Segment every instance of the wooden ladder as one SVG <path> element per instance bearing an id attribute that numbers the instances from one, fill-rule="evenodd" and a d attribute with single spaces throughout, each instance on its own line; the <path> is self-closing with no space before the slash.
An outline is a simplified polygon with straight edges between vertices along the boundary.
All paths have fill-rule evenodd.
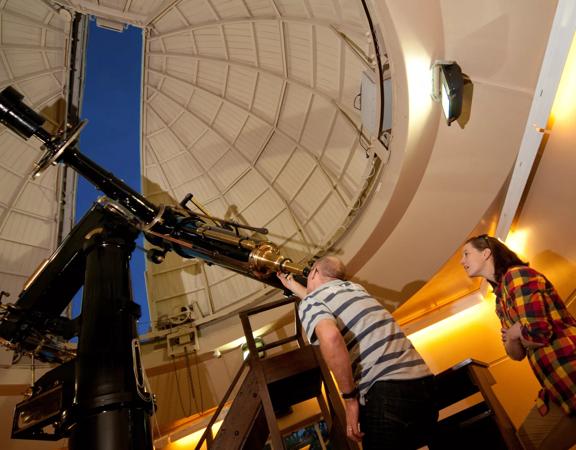
<path id="1" fill-rule="evenodd" d="M 208 449 L 230 450 L 237 449 L 263 449 L 269 437 L 274 450 L 280 450 L 285 448 L 278 425 L 275 411 L 283 410 L 292 405 L 313 398 L 317 399 L 324 419 L 327 423 L 331 445 L 333 449 L 356 450 L 360 447 L 346 437 L 346 426 L 345 411 L 338 390 L 317 346 L 306 345 L 302 337 L 301 326 L 296 309 L 297 305 L 294 297 L 242 311 L 239 315 L 242 323 L 250 356 L 242 366 L 225 395 L 195 449 L 199 450 L 205 442 Z M 250 316 L 292 303 L 295 307 L 296 331 L 294 335 L 257 348 L 250 322 Z M 243 380 L 216 436 L 212 435 L 212 426 L 217 419 L 232 392 L 241 379 Z M 261 358 L 258 354 L 293 341 L 297 341 L 299 348 L 275 356 Z M 323 384 L 325 396 L 321 389 Z"/>

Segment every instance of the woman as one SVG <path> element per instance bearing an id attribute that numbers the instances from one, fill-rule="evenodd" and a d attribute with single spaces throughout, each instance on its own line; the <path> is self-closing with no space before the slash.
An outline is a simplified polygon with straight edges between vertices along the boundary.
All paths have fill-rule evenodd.
<path id="1" fill-rule="evenodd" d="M 461 263 L 470 277 L 483 277 L 493 286 L 496 297 L 496 312 L 502 324 L 502 339 L 507 353 L 514 361 L 528 357 L 530 365 L 542 387 L 535 405 L 518 431 L 520 438 L 527 449 L 567 449 L 576 443 L 576 320 L 567 310 L 552 284 L 542 274 L 531 268 L 499 240 L 486 235 L 469 238 L 463 247 Z"/>

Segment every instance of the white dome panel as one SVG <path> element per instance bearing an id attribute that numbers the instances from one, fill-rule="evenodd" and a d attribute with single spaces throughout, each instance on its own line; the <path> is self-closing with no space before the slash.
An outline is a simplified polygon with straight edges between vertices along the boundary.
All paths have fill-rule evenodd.
<path id="1" fill-rule="evenodd" d="M 297 17 L 306 18 L 310 16 L 310 13 L 307 7 L 307 2 L 303 0 L 275 0 L 275 4 L 277 5 L 278 9 L 282 16 L 293 17 Z"/>
<path id="2" fill-rule="evenodd" d="M 250 171 L 238 180 L 233 189 L 228 190 L 224 196 L 230 205 L 236 207 L 238 211 L 242 212 L 256 199 L 260 197 L 269 187 L 269 186 L 265 179 L 256 171 Z"/>
<path id="3" fill-rule="evenodd" d="M 179 295 L 197 292 L 206 289 L 202 277 L 197 276 L 200 272 L 198 265 L 184 267 L 184 270 L 164 272 L 162 272 L 155 274 L 156 279 L 164 288 L 157 292 L 156 293 L 156 298 L 160 300 L 164 300 L 172 298 Z"/>
<path id="4" fill-rule="evenodd" d="M 304 254 L 311 253 L 311 249 L 307 248 L 303 242 L 303 238 L 296 221 L 290 210 L 285 208 L 266 225 L 272 230 L 269 234 L 269 238 L 284 249 L 286 249 L 286 253 L 296 261 L 300 261 Z"/>
<path id="5" fill-rule="evenodd" d="M 310 86 L 314 85 L 313 61 L 314 53 L 314 29 L 312 25 L 289 22 L 284 22 L 284 35 L 286 50 L 287 74 L 290 79 L 299 81 Z"/>
<path id="6" fill-rule="evenodd" d="M 40 73 L 36 73 L 31 76 L 28 76 L 18 83 L 18 90 L 36 106 L 34 107 L 38 109 L 47 100 L 51 100 L 55 101 L 59 96 L 58 94 L 55 97 L 55 93 L 58 93 L 62 90 L 64 84 L 64 80 L 66 76 L 65 67 L 55 69 L 49 69 Z"/>
<path id="7" fill-rule="evenodd" d="M 149 137 L 162 130 L 165 126 L 159 115 L 155 113 L 152 109 L 149 109 L 148 113 L 146 117 L 145 126 L 143 127 L 145 134 Z"/>
<path id="8" fill-rule="evenodd" d="M 174 114 L 181 111 L 191 98 L 191 93 L 187 86 L 187 83 L 171 76 L 163 77 L 163 81 L 159 89 L 161 90 L 162 95 L 167 97 L 166 101 L 168 102 L 171 100 L 179 106 L 170 105 L 174 110 L 175 108 Z"/>
<path id="9" fill-rule="evenodd" d="M 187 25 L 192 26 L 214 22 L 220 19 L 215 12 L 213 8 L 210 7 L 210 3 L 204 0 L 184 0 L 177 5 L 177 9 L 182 15 L 185 18 Z M 169 29 L 173 29 L 175 25 L 174 23 L 170 23 L 168 27 Z"/>
<path id="10" fill-rule="evenodd" d="M 228 73 L 228 77 L 226 87 L 225 97 L 232 102 L 249 111 L 254 96 L 255 88 L 258 77 L 258 73 L 252 70 L 244 68 L 240 66 L 231 66 Z"/>
<path id="11" fill-rule="evenodd" d="M 52 231 L 53 222 L 49 220 L 41 219 L 13 209 L 8 215 L 5 221 L 1 232 L 0 237 L 9 241 L 16 242 L 24 242 L 28 245 L 39 247 L 47 251 L 51 250 L 53 237 L 51 233 Z"/>
<path id="12" fill-rule="evenodd" d="M 319 18 L 333 22 L 340 22 L 342 17 L 340 13 L 340 9 L 338 3 L 333 0 L 317 0 L 308 2 L 308 6 L 311 12 L 314 17 Z"/>
<path id="13" fill-rule="evenodd" d="M 316 38 L 317 42 L 316 47 L 315 86 L 317 89 L 332 98 L 338 98 L 341 80 L 340 75 L 342 70 L 346 70 L 346 67 L 342 65 L 342 58 L 343 46 L 333 30 L 326 28 L 316 27 Z"/>
<path id="14" fill-rule="evenodd" d="M 255 295 L 255 293 L 262 294 L 270 288 L 263 284 L 239 274 L 233 274 L 218 282 L 210 285 L 211 297 L 216 311 L 224 309 L 243 300 Z M 206 270 L 209 275 L 214 266 Z"/>
<path id="15" fill-rule="evenodd" d="M 193 146 L 201 137 L 206 131 L 207 127 L 199 120 L 189 112 L 185 112 L 172 124 L 172 129 L 187 149 Z"/>
<path id="16" fill-rule="evenodd" d="M 250 15 L 250 13 L 246 6 L 243 2 L 233 2 L 229 0 L 211 0 L 211 4 L 213 7 L 216 13 L 221 20 L 239 18 L 248 18 Z"/>
<path id="17" fill-rule="evenodd" d="M 197 51 L 194 39 L 192 33 L 179 33 L 165 37 L 162 41 L 156 44 L 161 48 L 153 49 L 157 51 L 162 50 L 170 51 L 174 53 L 185 54 L 195 54 Z"/>
<path id="18" fill-rule="evenodd" d="M 288 203 L 301 191 L 304 184 L 316 166 L 316 161 L 309 154 L 297 148 L 292 154 L 279 175 L 276 179 L 274 184 L 278 191 Z"/>
<path id="19" fill-rule="evenodd" d="M 149 137 L 147 140 L 157 159 L 161 163 L 168 160 L 181 153 L 184 149 L 180 141 L 179 141 L 174 137 L 174 133 L 166 129 Z"/>
<path id="20" fill-rule="evenodd" d="M 272 220 L 286 207 L 280 195 L 276 191 L 269 189 L 260 196 L 255 199 L 245 210 L 241 211 L 240 215 L 249 223 L 259 226 L 269 227 Z"/>
<path id="21" fill-rule="evenodd" d="M 182 0 L 153 20 L 145 44 L 145 91 L 149 97 L 142 107 L 147 130 L 143 137 L 143 152 L 153 151 L 153 158 L 143 155 L 143 160 L 154 164 L 157 158 L 169 186 L 166 194 L 178 200 L 191 191 L 215 217 L 233 218 L 243 224 L 268 227 L 274 243 L 289 245 L 285 250 L 296 261 L 305 261 L 333 238 L 356 210 L 356 203 L 365 186 L 363 175 L 368 172 L 372 164 L 358 142 L 360 115 L 354 108 L 354 97 L 359 93 L 362 71 L 369 69 L 360 54 L 348 50 L 351 40 L 360 49 L 369 50 L 365 33 L 369 30 L 361 6 L 334 0 L 303 1 L 299 0 Z M 251 283 L 223 269 L 206 268 L 211 299 L 211 315 L 235 307 L 264 293 L 261 282 L 254 288 L 235 284 Z M 160 194 L 145 183 L 145 194 L 160 198 Z M 175 146 L 169 158 L 159 144 Z M 193 158 L 181 156 L 183 147 Z M 180 299 L 184 304 L 190 300 L 184 293 Z M 163 134 L 168 130 L 172 133 L 170 140 Z M 347 32 L 346 40 L 337 31 Z"/>
<path id="22" fill-rule="evenodd" d="M 154 165 L 152 166 L 144 166 L 144 190 L 150 194 L 147 195 L 151 196 L 160 192 L 164 192 L 168 190 L 168 185 L 167 185 L 163 171 L 158 165 Z"/>
<path id="23" fill-rule="evenodd" d="M 199 60 L 196 82 L 196 85 L 206 90 L 219 97 L 221 97 L 225 90 L 224 88 L 227 77 L 228 66 L 221 63 L 208 60 Z"/>
<path id="24" fill-rule="evenodd" d="M 229 59 L 233 61 L 235 60 L 249 64 L 256 65 L 256 53 L 254 47 L 254 39 L 252 23 L 234 23 L 223 25 L 223 32 L 227 43 L 227 48 Z"/>
<path id="25" fill-rule="evenodd" d="M 312 92 L 293 84 L 288 84 L 286 88 L 283 104 L 278 123 L 278 128 L 287 133 L 294 140 L 299 141 L 307 116 L 308 111 L 312 100 Z"/>
<path id="26" fill-rule="evenodd" d="M 157 90 L 160 86 L 164 78 L 163 75 L 163 71 L 161 70 L 157 72 L 153 67 L 149 67 L 147 71 L 147 86 L 144 92 L 144 99 L 147 101 L 156 95 Z"/>
<path id="27" fill-rule="evenodd" d="M 227 54 L 226 48 L 224 42 L 224 37 L 222 33 L 222 29 L 219 27 L 210 26 L 212 27 L 204 27 L 196 29 L 192 32 L 193 41 L 198 55 L 217 58 L 226 58 Z"/>
<path id="28" fill-rule="evenodd" d="M 32 139 L 26 142 L 1 125 L 0 130 L 0 286 L 13 296 L 9 301 L 14 301 L 28 278 L 42 260 L 50 255 L 57 245 L 58 217 L 59 209 L 57 167 L 50 168 L 39 179 L 32 181 L 30 177 L 34 162 L 41 156 L 40 141 Z M 69 23 L 44 2 L 28 0 L 7 0 L 0 3 L 0 90 L 11 85 L 25 96 L 24 102 L 34 110 L 42 113 L 43 107 L 52 107 L 57 100 L 66 94 L 66 81 L 68 76 L 66 66 L 69 38 Z M 51 113 L 51 118 L 57 122 L 62 119 Z"/>
<path id="29" fill-rule="evenodd" d="M 12 0 L 7 0 L 4 7 L 6 10 L 5 14 L 19 14 L 22 18 L 37 22 L 44 22 L 46 18 L 46 5 L 41 5 L 44 7 L 38 7 L 37 2 L 32 1 Z M 60 17 L 58 16 L 53 16 L 55 20 L 59 21 Z"/>
<path id="30" fill-rule="evenodd" d="M 228 143 L 232 144 L 237 138 L 248 117 L 248 113 L 245 111 L 229 103 L 223 103 L 214 120 L 212 126 Z"/>
<path id="31" fill-rule="evenodd" d="M 340 16 L 344 22 L 344 26 L 349 25 L 361 28 L 366 27 L 366 18 L 361 3 L 356 1 L 342 0 L 337 0 L 335 2 L 338 6 L 338 8 L 341 12 Z"/>
<path id="32" fill-rule="evenodd" d="M 211 123 L 217 113 L 222 101 L 211 93 L 201 89 L 195 88 L 187 109 L 195 114 L 198 118 L 207 124 Z"/>
<path id="33" fill-rule="evenodd" d="M 292 201 L 291 206 L 296 216 L 302 224 L 306 224 L 310 218 L 314 215 L 316 211 L 325 200 L 332 188 L 331 184 L 322 171 L 316 168 L 312 174 L 307 178 L 306 182 L 299 192 L 295 199 Z"/>
<path id="34" fill-rule="evenodd" d="M 274 6 L 274 3 L 269 0 L 245 0 L 244 2 L 253 17 L 268 17 L 276 15 L 276 10 Z"/>
<path id="35" fill-rule="evenodd" d="M 171 57 L 150 56 L 150 60 L 158 60 L 160 65 L 161 71 L 165 71 L 166 74 L 178 79 L 183 80 L 189 83 L 196 83 L 196 79 L 198 67 L 198 60 L 194 59 L 191 57 L 179 57 L 175 56 Z"/>
<path id="36" fill-rule="evenodd" d="M 166 126 L 170 125 L 183 113 L 183 108 L 174 100 L 167 95 L 162 90 L 158 90 L 155 95 L 148 100 L 148 104 Z"/>
<path id="37" fill-rule="evenodd" d="M 57 213 L 57 202 L 58 198 L 57 193 L 55 190 L 42 187 L 32 183 L 28 183 L 23 189 L 20 196 L 15 204 L 15 208 L 31 215 L 38 215 L 41 217 L 54 217 Z"/>
<path id="38" fill-rule="evenodd" d="M 11 68 L 12 72 L 15 77 L 20 77 L 28 73 L 34 73 L 37 69 L 39 67 L 44 65 L 44 58 L 42 54 L 35 52 L 17 51 L 11 50 L 13 51 L 7 51 L 7 55 L 10 57 L 11 63 Z"/>
<path id="39" fill-rule="evenodd" d="M 296 146 L 288 137 L 276 131 L 269 140 L 265 150 L 263 151 L 258 160 L 256 166 L 269 181 L 275 180 L 278 176 L 290 157 Z"/>
<path id="40" fill-rule="evenodd" d="M 28 19 L 10 14 L 5 12 L 2 16 L 2 27 L 3 43 L 8 45 L 12 44 L 34 46 L 40 46 L 42 37 L 43 36 L 42 29 L 34 24 Z"/>
<path id="41" fill-rule="evenodd" d="M 167 161 L 163 166 L 165 175 L 168 179 L 189 181 L 201 175 L 202 173 L 202 168 L 189 152 L 185 152 Z"/>
<path id="42" fill-rule="evenodd" d="M 274 123 L 278 112 L 281 106 L 281 101 L 285 85 L 282 80 L 273 76 L 267 75 L 260 72 L 257 79 L 256 90 L 252 107 L 252 111 L 268 123 Z"/>
<path id="43" fill-rule="evenodd" d="M 274 7 L 274 3 L 267 0 L 245 0 L 244 2 L 248 8 L 251 15 L 255 17 L 264 17 L 273 16 L 277 13 Z"/>
<path id="44" fill-rule="evenodd" d="M 256 160 L 261 153 L 273 129 L 272 126 L 267 124 L 253 116 L 249 116 L 244 125 L 235 143 L 235 147 L 244 155 L 251 164 L 255 164 Z"/>
<path id="45" fill-rule="evenodd" d="M 233 150 L 229 150 L 218 162 L 212 169 L 213 173 L 213 177 L 219 188 L 223 191 L 230 189 L 235 182 L 241 176 L 250 168 L 249 164 L 241 154 Z"/>
<path id="46" fill-rule="evenodd" d="M 33 273 L 40 261 L 48 256 L 48 252 L 46 249 L 30 245 L 23 246 L 22 244 L 8 241 L 4 241 L 1 246 L 2 250 L 2 258 L 0 258 L 0 272 L 4 273 L 8 273 L 14 276 L 21 277 L 24 279 L 28 278 L 31 273 Z M 21 284 L 19 289 L 23 288 Z M 3 285 L 3 290 L 6 290 Z"/>
<path id="47" fill-rule="evenodd" d="M 262 69 L 280 74 L 284 73 L 284 63 L 282 43 L 282 35 L 283 31 L 281 22 L 275 21 L 259 21 L 254 23 L 254 27 L 257 46 L 258 66 Z"/>
<path id="48" fill-rule="evenodd" d="M 206 205 L 210 214 L 216 217 L 229 218 L 234 218 L 231 216 L 232 212 L 230 206 L 222 197 L 221 195 L 217 195 L 219 196 L 214 196 L 212 200 L 204 202 L 205 207 Z"/>
<path id="49" fill-rule="evenodd" d="M 228 147 L 225 141 L 218 134 L 210 130 L 205 133 L 202 136 L 196 143 L 193 148 L 193 152 L 206 171 L 210 170 L 224 154 L 228 151 Z M 211 174 L 213 177 L 215 174 Z"/>
<path id="50" fill-rule="evenodd" d="M 16 191 L 20 184 L 21 178 L 17 176 L 3 168 L 0 168 L 0 202 L 4 204 L 4 205 L 8 205 L 13 197 L 13 193 Z"/>
<path id="51" fill-rule="evenodd" d="M 205 174 L 195 178 L 176 187 L 174 187 L 174 193 L 175 197 L 178 201 L 180 200 L 189 193 L 192 193 L 197 200 L 201 203 L 206 204 L 214 200 L 215 197 L 219 195 L 215 183 L 209 175 Z"/>
<path id="52" fill-rule="evenodd" d="M 360 161 L 364 163 L 362 167 L 365 167 L 366 154 L 362 149 L 358 147 L 358 137 L 354 130 L 347 119 L 339 113 L 336 117 L 325 150 L 322 155 L 322 162 L 325 166 L 328 172 L 337 178 L 343 176 L 343 172 L 348 169 L 347 167 L 351 154 L 361 158 Z M 355 171 L 349 176 L 354 177 L 358 175 Z"/>
<path id="53" fill-rule="evenodd" d="M 301 145 L 307 149 L 319 159 L 324 150 L 332 132 L 334 123 L 339 111 L 334 105 L 323 98 L 318 96 L 313 96 L 312 102 L 300 141 Z"/>
<path id="54" fill-rule="evenodd" d="M 345 206 L 340 199 L 335 193 L 331 193 L 321 206 L 317 214 L 314 215 L 306 226 L 306 232 L 310 239 L 317 245 L 326 245 L 334 235 L 338 235 L 338 232 L 346 216 L 346 211 Z"/>
<path id="55" fill-rule="evenodd" d="M 366 163 L 372 160 L 368 158 L 364 150 L 358 148 L 354 148 L 353 152 L 349 154 L 349 158 L 347 161 L 347 165 L 339 177 L 336 189 L 348 206 L 351 207 L 355 202 L 362 189 L 364 189 L 369 177 L 372 173 L 373 168 Z"/>

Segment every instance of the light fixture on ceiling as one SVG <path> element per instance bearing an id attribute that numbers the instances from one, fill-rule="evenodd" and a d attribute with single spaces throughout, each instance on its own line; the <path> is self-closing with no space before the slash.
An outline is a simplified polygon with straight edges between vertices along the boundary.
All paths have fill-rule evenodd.
<path id="1" fill-rule="evenodd" d="M 452 61 L 435 61 L 432 65 L 432 99 L 437 102 L 441 102 L 443 110 L 448 126 L 461 115 L 462 109 L 464 80 L 460 66 L 456 63 Z"/>

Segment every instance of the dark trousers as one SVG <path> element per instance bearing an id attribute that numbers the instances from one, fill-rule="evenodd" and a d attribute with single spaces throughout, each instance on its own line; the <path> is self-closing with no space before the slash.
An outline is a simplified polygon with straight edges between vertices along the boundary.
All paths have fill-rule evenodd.
<path id="1" fill-rule="evenodd" d="M 363 450 L 383 449 L 398 450 L 411 450 L 427 445 L 431 438 L 438 416 L 438 411 L 435 405 L 435 399 L 434 376 L 413 380 L 393 380 L 376 382 L 367 393 L 365 404 L 360 411 L 360 426 L 365 435 L 363 439 Z"/>

